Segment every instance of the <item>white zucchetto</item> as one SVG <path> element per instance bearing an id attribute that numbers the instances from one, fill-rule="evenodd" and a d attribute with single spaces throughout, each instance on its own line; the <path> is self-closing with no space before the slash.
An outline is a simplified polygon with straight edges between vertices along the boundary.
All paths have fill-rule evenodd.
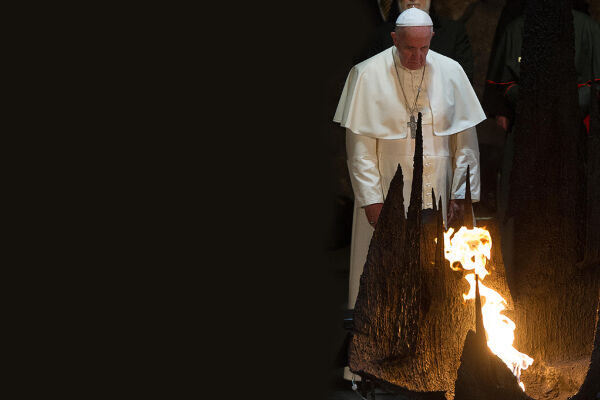
<path id="1" fill-rule="evenodd" d="M 431 17 L 426 12 L 414 7 L 407 9 L 401 13 L 398 17 L 396 21 L 396 27 L 421 26 L 434 26 Z"/>

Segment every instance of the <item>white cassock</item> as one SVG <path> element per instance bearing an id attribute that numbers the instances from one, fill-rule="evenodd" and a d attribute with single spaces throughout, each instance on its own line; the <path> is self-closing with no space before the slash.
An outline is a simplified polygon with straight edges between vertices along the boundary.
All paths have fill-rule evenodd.
<path id="1" fill-rule="evenodd" d="M 370 241 L 374 230 L 368 222 L 363 207 L 370 204 L 383 203 L 399 163 L 402 169 L 404 184 L 403 192 L 405 212 L 408 208 L 411 191 L 415 142 L 411 137 L 407 124 L 410 117 L 398 78 L 402 79 L 402 86 L 411 108 L 415 99 L 424 69 L 408 70 L 401 65 L 395 46 L 384 51 L 354 66 L 348 76 L 333 120 L 346 128 L 347 161 L 355 199 L 351 246 L 348 309 L 354 308 Z M 472 201 L 480 201 L 480 176 L 478 143 L 475 126 L 486 118 L 475 93 L 465 73 L 456 61 L 430 50 L 427 54 L 425 72 L 420 94 L 417 103 L 417 112 L 422 112 L 423 154 L 423 208 L 432 208 L 434 200 L 431 194 L 432 187 L 437 198 L 441 196 L 444 221 L 446 217 L 448 199 L 464 199 L 466 188 L 466 169 L 470 166 L 470 184 Z"/>

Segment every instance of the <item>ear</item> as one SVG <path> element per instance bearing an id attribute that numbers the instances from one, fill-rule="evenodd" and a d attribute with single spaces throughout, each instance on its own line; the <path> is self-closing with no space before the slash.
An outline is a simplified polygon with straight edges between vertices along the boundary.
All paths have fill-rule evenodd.
<path id="1" fill-rule="evenodd" d="M 432 33 L 431 37 L 433 37 L 435 35 L 435 31 L 432 31 Z"/>
<path id="2" fill-rule="evenodd" d="M 396 36 L 397 36 L 394 30 L 393 32 L 392 30 L 391 35 L 394 45 L 396 45 Z"/>

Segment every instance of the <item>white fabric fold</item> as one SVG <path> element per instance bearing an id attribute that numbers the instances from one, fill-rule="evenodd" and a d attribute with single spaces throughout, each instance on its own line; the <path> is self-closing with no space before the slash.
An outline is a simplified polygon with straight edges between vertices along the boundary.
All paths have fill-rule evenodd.
<path id="1" fill-rule="evenodd" d="M 381 175 L 379 169 L 379 163 L 377 157 L 377 140 L 369 137 L 347 133 L 346 144 L 348 170 L 351 171 L 350 175 L 351 183 L 355 196 L 355 201 L 359 207 L 363 207 L 367 205 L 384 202 L 384 195 L 381 183 Z"/>
<path id="2" fill-rule="evenodd" d="M 357 134 L 382 139 L 398 139 L 406 137 L 406 127 L 409 117 L 395 70 L 394 59 L 400 63 L 393 46 L 354 66 L 348 74 L 333 120 Z M 487 118 L 465 73 L 457 62 L 429 49 L 426 59 L 426 68 L 428 69 L 426 86 L 433 116 L 433 131 L 436 136 L 451 135 L 473 127 Z"/>
<path id="3" fill-rule="evenodd" d="M 451 199 L 464 199 L 466 194 L 466 180 L 467 168 L 469 165 L 471 198 L 474 203 L 480 200 L 480 171 L 478 143 L 476 129 L 472 127 L 454 136 L 453 144 L 455 151 L 454 153 L 453 166 L 454 173 L 451 192 Z"/>

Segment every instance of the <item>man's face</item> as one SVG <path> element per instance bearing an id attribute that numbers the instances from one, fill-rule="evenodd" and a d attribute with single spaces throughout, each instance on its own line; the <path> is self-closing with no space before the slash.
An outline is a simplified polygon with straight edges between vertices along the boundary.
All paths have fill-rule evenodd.
<path id="1" fill-rule="evenodd" d="M 429 13 L 430 6 L 431 0 L 397 0 L 400 11 L 401 12 L 405 10 L 410 7 L 415 7 L 420 9 L 428 13 Z"/>
<path id="2" fill-rule="evenodd" d="M 398 29 L 397 32 L 392 32 L 392 36 L 394 44 L 397 49 L 402 65 L 407 68 L 413 70 L 419 69 L 425 65 L 426 56 L 428 52 L 433 33 L 430 26 L 416 26 L 414 27 L 406 27 Z"/>

